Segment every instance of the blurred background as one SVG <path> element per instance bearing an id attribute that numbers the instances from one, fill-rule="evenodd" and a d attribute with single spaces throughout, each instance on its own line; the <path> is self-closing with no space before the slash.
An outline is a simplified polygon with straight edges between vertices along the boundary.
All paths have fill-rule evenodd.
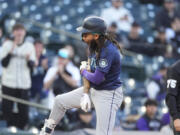
<path id="1" fill-rule="evenodd" d="M 44 119 L 47 118 L 52 107 L 54 97 L 59 94 L 68 92 L 82 85 L 82 81 L 79 71 L 80 62 L 87 59 L 87 46 L 81 40 L 81 35 L 76 32 L 76 28 L 81 25 L 84 18 L 91 15 L 95 15 L 103 17 L 108 25 L 108 32 L 113 33 L 123 49 L 121 79 L 123 83 L 124 96 L 124 100 L 122 105 L 117 112 L 116 122 L 114 130 L 116 134 L 130 134 L 129 131 L 133 134 L 137 132 L 143 135 L 145 130 L 152 134 L 159 134 L 168 135 L 172 134 L 170 122 L 170 117 L 165 102 L 166 91 L 165 86 L 166 71 L 169 65 L 170 65 L 180 58 L 180 0 L 0 0 L 0 53 L 2 53 L 1 49 L 4 43 L 9 40 L 13 40 L 13 27 L 16 23 L 23 25 L 26 31 L 26 35 L 23 40 L 34 45 L 36 59 L 38 63 L 34 66 L 30 76 L 32 84 L 28 91 L 28 102 L 21 100 L 15 96 L 15 98 L 0 93 L 1 100 L 0 103 L 0 134 L 6 135 L 15 134 L 30 135 L 37 134 L 44 122 Z M 73 134 L 92 135 L 96 125 L 96 115 L 94 110 L 87 113 L 77 109 L 73 109 L 68 111 L 63 119 L 56 128 L 57 133 L 70 135 Z M 19 103 L 24 104 L 28 107 L 28 120 L 22 127 L 17 124 L 20 118 L 15 116 L 20 112 Z M 11 112 L 13 117 L 9 120 L 3 116 L 2 100 L 7 100 L 12 102 L 12 107 Z M 60 71 L 61 69 L 70 77 L 71 82 L 62 77 Z M 0 64 L 0 79 L 3 75 L 4 66 Z M 92 132 L 84 129 L 92 129 Z"/>

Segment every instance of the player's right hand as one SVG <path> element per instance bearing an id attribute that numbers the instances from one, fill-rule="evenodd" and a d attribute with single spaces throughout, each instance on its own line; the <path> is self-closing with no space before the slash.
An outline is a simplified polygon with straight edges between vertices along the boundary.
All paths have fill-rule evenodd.
<path id="1" fill-rule="evenodd" d="M 87 62 L 86 61 L 82 61 L 80 67 L 80 72 L 82 69 L 86 69 L 87 67 Z"/>
<path id="2" fill-rule="evenodd" d="M 175 119 L 174 122 L 174 127 L 176 131 L 180 131 L 180 119 Z"/>
<path id="3" fill-rule="evenodd" d="M 90 111 L 91 109 L 91 102 L 88 94 L 86 93 L 84 93 L 82 97 L 81 96 L 80 105 L 82 110 L 86 112 Z"/>
<path id="4" fill-rule="evenodd" d="M 80 70 L 81 72 L 84 68 L 85 69 L 89 71 L 90 71 L 90 66 L 87 61 L 82 61 L 80 66 Z"/>

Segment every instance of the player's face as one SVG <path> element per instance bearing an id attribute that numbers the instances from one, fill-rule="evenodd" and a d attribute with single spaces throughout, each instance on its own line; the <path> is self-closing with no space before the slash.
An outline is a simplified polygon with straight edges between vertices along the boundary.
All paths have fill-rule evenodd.
<path id="1" fill-rule="evenodd" d="M 89 45 L 90 45 L 92 41 L 96 40 L 100 37 L 99 36 L 98 34 L 84 33 L 82 35 L 82 40 Z"/>
<path id="2" fill-rule="evenodd" d="M 25 29 L 17 29 L 13 31 L 14 40 L 15 40 L 17 44 L 21 44 L 24 40 L 25 35 L 26 33 Z"/>
<path id="3" fill-rule="evenodd" d="M 83 33 L 82 36 L 82 40 L 89 45 L 93 39 L 93 35 L 89 33 Z"/>

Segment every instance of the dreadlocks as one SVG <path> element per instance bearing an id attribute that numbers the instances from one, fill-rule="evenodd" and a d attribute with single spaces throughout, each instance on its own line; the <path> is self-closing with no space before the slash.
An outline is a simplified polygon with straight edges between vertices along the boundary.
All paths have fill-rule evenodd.
<path id="1" fill-rule="evenodd" d="M 112 45 L 115 45 L 119 50 L 122 55 L 123 53 L 123 52 L 120 46 L 118 41 L 115 39 L 115 35 L 110 33 L 105 33 L 107 34 L 102 34 L 100 35 L 98 40 L 97 42 L 94 40 L 91 41 L 91 44 L 89 49 L 90 51 L 90 53 L 96 53 L 97 59 L 101 58 L 100 57 L 101 50 L 104 46 L 106 40 L 108 40 L 114 44 Z"/>
<path id="2" fill-rule="evenodd" d="M 105 38 L 113 43 L 119 50 L 122 55 L 123 53 L 122 48 L 120 46 L 119 42 L 115 39 L 115 35 L 111 33 L 107 33 L 105 36 Z"/>

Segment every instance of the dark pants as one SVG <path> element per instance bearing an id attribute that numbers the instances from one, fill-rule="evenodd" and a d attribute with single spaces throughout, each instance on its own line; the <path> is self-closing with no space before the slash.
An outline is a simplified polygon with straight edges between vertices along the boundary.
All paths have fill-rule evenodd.
<path id="1" fill-rule="evenodd" d="M 16 113 L 13 112 L 13 108 L 14 102 L 4 99 L 2 101 L 2 107 L 3 117 L 7 122 L 8 126 L 16 126 L 21 129 L 23 129 L 26 125 L 28 121 L 28 106 L 21 104 L 18 103 L 17 106 L 18 104 L 17 108 L 18 106 L 18 112 Z M 26 100 L 30 99 L 29 98 L 28 94 L 29 90 L 21 89 L 15 89 L 4 86 L 2 86 L 2 90 L 3 94 L 4 94 L 15 97 L 20 98 Z"/>

